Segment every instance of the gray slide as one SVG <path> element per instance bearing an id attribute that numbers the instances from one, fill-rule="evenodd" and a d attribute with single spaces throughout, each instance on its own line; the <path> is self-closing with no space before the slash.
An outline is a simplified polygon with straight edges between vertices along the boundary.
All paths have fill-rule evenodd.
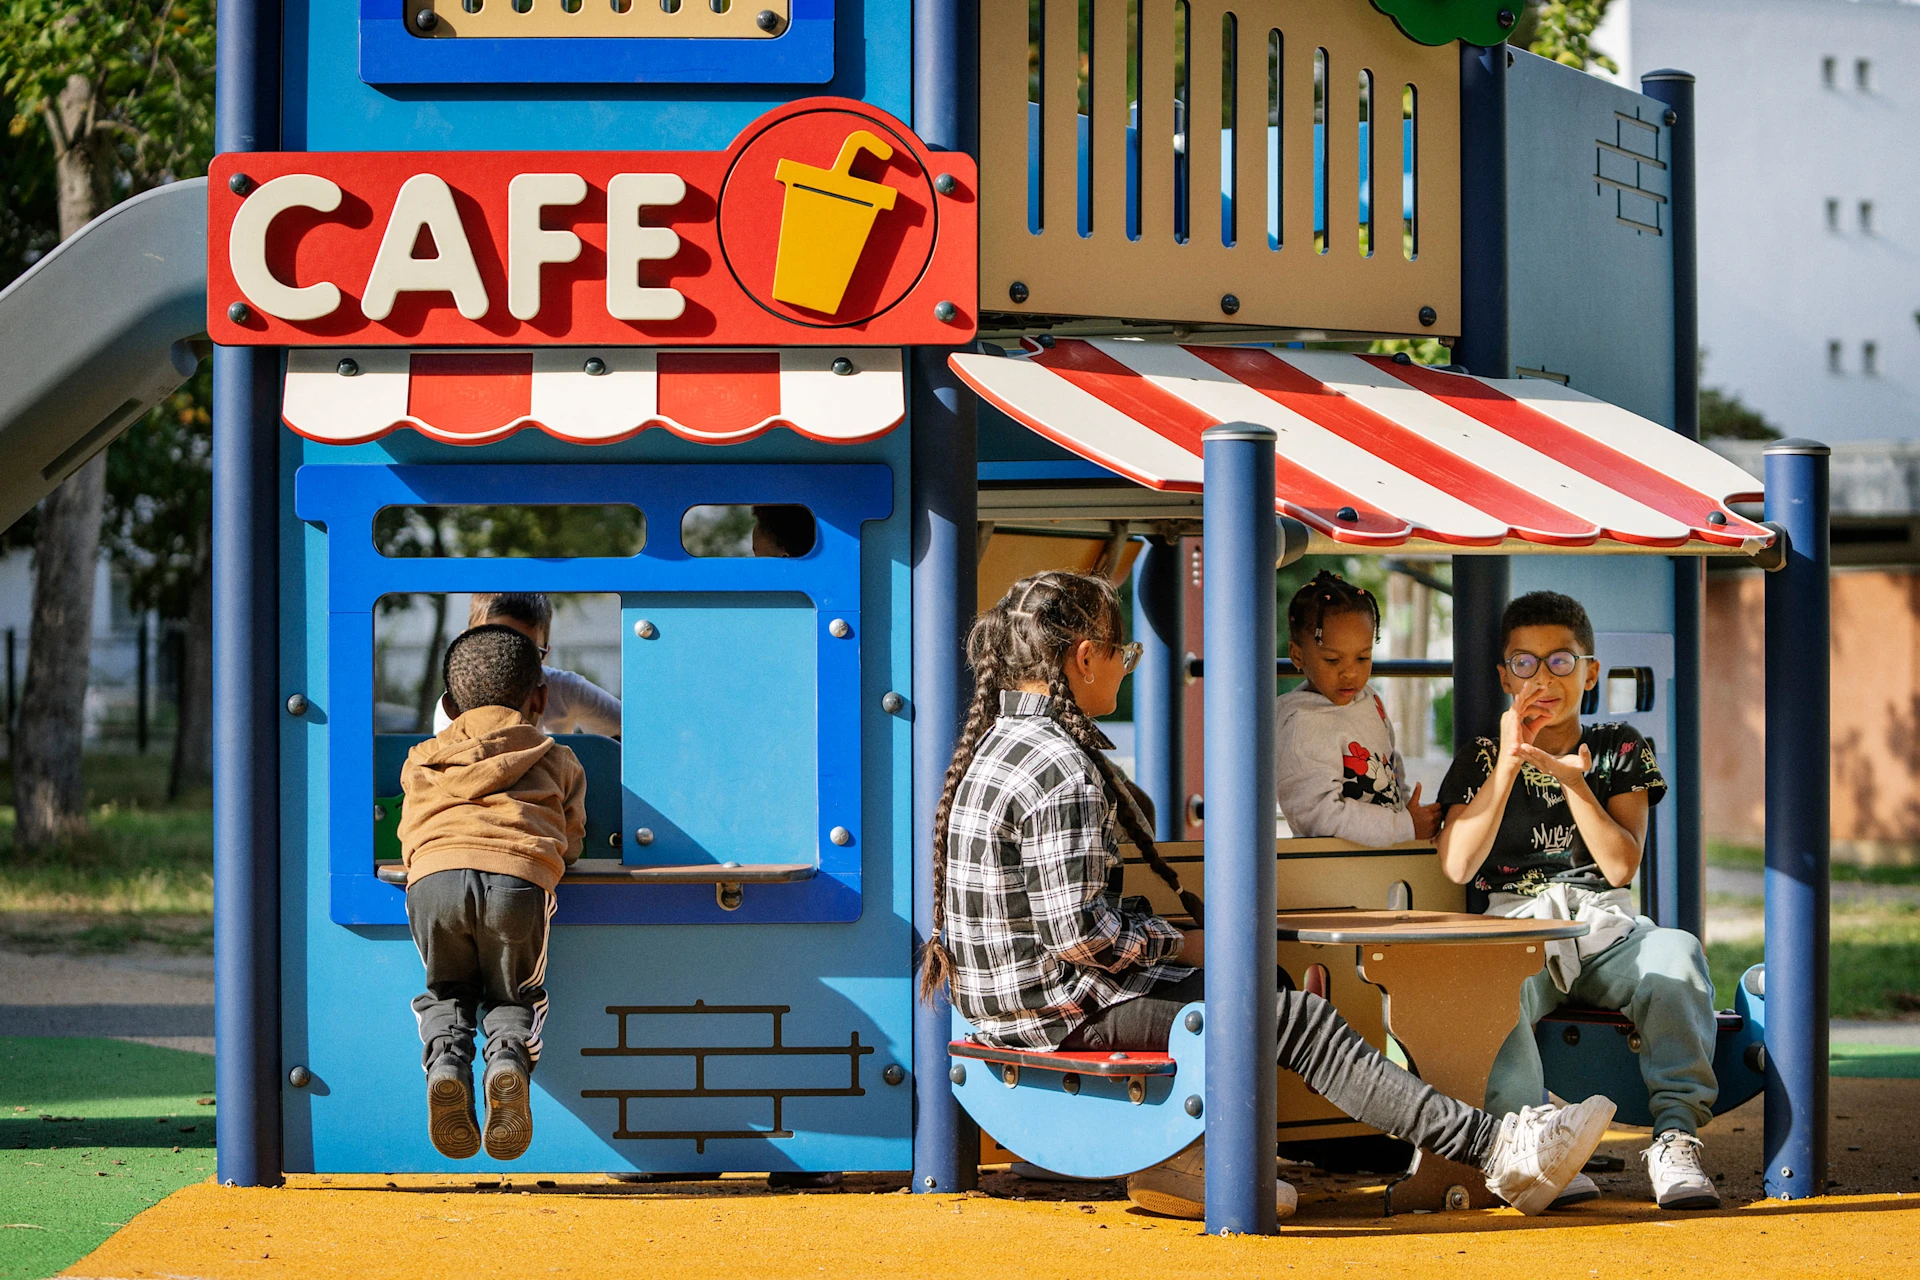
<path id="1" fill-rule="evenodd" d="M 206 181 L 202 177 L 144 192 L 100 215 L 0 292 L 0 529 L 4 529 L 191 375 L 198 364 L 189 340 L 205 332 L 207 237 Z"/>

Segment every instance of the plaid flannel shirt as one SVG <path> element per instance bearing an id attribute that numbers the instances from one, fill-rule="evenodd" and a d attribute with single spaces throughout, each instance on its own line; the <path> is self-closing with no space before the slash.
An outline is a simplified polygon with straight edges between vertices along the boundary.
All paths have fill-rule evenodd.
<path id="1" fill-rule="evenodd" d="M 952 1003 L 987 1041 L 1008 1047 L 1053 1049 L 1094 1012 L 1144 994 L 1157 982 L 1187 977 L 1193 969 L 1165 961 L 1180 950 L 1184 937 L 1175 927 L 1148 911 L 1142 899 L 1122 899 L 1119 841 L 1097 768 L 1048 711 L 1044 695 L 1002 692 L 1000 714 L 958 787 L 950 816 L 944 940 L 953 960 Z"/>

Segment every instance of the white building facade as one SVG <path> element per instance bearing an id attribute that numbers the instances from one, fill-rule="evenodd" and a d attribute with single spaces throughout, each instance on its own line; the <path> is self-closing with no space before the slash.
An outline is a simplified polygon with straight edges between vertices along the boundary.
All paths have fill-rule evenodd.
<path id="1" fill-rule="evenodd" d="M 1920 5 L 1899 0 L 1614 0 L 1593 44 L 1620 63 L 1620 82 L 1635 87 L 1645 72 L 1672 66 L 1696 75 L 1700 316 L 1705 385 L 1735 394 L 1784 432 L 1827 441 L 1920 440 Z"/>

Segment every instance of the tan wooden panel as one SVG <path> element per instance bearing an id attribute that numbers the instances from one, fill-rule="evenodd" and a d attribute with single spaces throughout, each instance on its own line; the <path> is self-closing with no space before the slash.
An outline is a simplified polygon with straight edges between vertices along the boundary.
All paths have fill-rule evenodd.
<path id="1" fill-rule="evenodd" d="M 977 609 L 982 613 L 998 602 L 1015 582 L 1030 575 L 1051 570 L 1066 570 L 1086 574 L 1095 572 L 1108 546 L 1106 539 L 995 533 L 989 542 L 977 569 Z M 1111 579 L 1117 583 L 1128 574 L 1144 543 L 1130 539 L 1123 546 Z"/>
<path id="2" fill-rule="evenodd" d="M 482 0 L 478 12 L 468 12 L 461 0 L 407 0 L 406 18 L 409 31 L 435 39 L 474 38 L 667 38 L 772 39 L 786 31 L 790 15 L 790 0 L 733 0 L 725 12 L 715 13 L 707 0 L 682 0 L 674 13 L 664 10 L 659 0 L 629 0 L 625 13 L 614 8 L 613 0 L 580 0 L 576 10 L 568 13 L 561 0 L 530 0 L 526 12 L 516 12 L 511 0 Z M 418 32 L 417 13 L 431 10 L 438 21 L 430 33 Z M 780 20 L 770 32 L 759 28 L 757 14 L 770 9 Z"/>
<path id="3" fill-rule="evenodd" d="M 1052 153 L 1068 103 L 1048 101 L 1047 229 L 1035 237 L 1026 226 L 1026 77 L 1024 8 L 1010 0 L 983 0 L 981 11 L 982 306 L 991 311 L 1198 324 L 1228 323 L 1332 332 L 1450 335 L 1459 333 L 1459 230 L 1458 65 L 1456 49 L 1415 45 L 1369 5 L 1296 0 L 1194 0 L 1190 43 L 1190 236 L 1176 242 L 1173 224 L 1174 0 L 1141 0 L 1139 240 L 1124 235 L 1125 164 L 1100 142 L 1118 133 L 1126 105 L 1103 90 L 1126 77 L 1124 37 L 1104 40 L 1099 15 L 1119 5 L 1098 5 L 1091 65 L 1094 88 L 1093 235 L 1080 238 L 1070 212 L 1062 235 L 1053 196 L 1071 211 L 1073 186 L 1055 183 L 1055 171 L 1074 167 Z M 1266 241 L 1265 137 L 1254 127 L 1237 140 L 1236 246 L 1224 248 L 1217 233 L 1222 17 L 1234 13 L 1241 31 L 1240 122 L 1249 127 L 1265 120 L 1265 33 L 1282 32 L 1281 249 L 1271 250 Z M 1410 263 L 1399 250 L 1399 91 L 1408 82 L 1418 86 L 1418 195 L 1421 253 Z M 1363 256 L 1358 244 L 1358 75 L 1372 69 L 1381 130 L 1373 130 L 1379 193 L 1374 253 Z M 1328 252 L 1313 252 L 1313 56 L 1319 47 L 1328 50 Z M 1050 67 L 1054 26 L 1077 8 L 1047 0 Z M 1241 305 L 1230 320 L 1221 311 L 1221 298 L 1231 292 Z M 1064 95 L 1076 94 L 1074 76 L 1049 80 Z M 1016 281 L 1025 286 L 1025 301 L 1015 303 L 1009 291 Z M 1418 321 L 1423 306 L 1436 312 L 1431 327 Z"/>
<path id="4" fill-rule="evenodd" d="M 1042 67 L 1042 226 L 1045 239 L 1077 239 L 1078 139 L 1078 0 L 1043 0 L 1044 32 L 1041 49 Z"/>
<path id="5" fill-rule="evenodd" d="M 1130 125 L 1128 73 L 1128 0 L 1093 0 L 1092 101 L 1090 116 L 1092 232 L 1095 236 L 1126 239 L 1127 179 L 1127 133 Z"/>

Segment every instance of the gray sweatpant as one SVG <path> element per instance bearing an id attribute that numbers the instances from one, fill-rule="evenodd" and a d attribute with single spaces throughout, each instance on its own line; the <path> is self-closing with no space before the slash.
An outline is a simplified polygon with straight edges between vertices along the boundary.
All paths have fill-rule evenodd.
<path id="1" fill-rule="evenodd" d="M 555 894 L 512 875 L 463 869 L 431 873 L 409 886 L 406 897 L 410 929 L 425 966 L 426 991 L 412 1002 L 423 1044 L 423 1067 L 429 1069 L 445 1058 L 467 1067 L 473 1063 L 476 1025 L 485 1028 L 487 1064 L 509 1054 L 528 1073 L 538 1061 L 547 1002 L 544 979 Z"/>

